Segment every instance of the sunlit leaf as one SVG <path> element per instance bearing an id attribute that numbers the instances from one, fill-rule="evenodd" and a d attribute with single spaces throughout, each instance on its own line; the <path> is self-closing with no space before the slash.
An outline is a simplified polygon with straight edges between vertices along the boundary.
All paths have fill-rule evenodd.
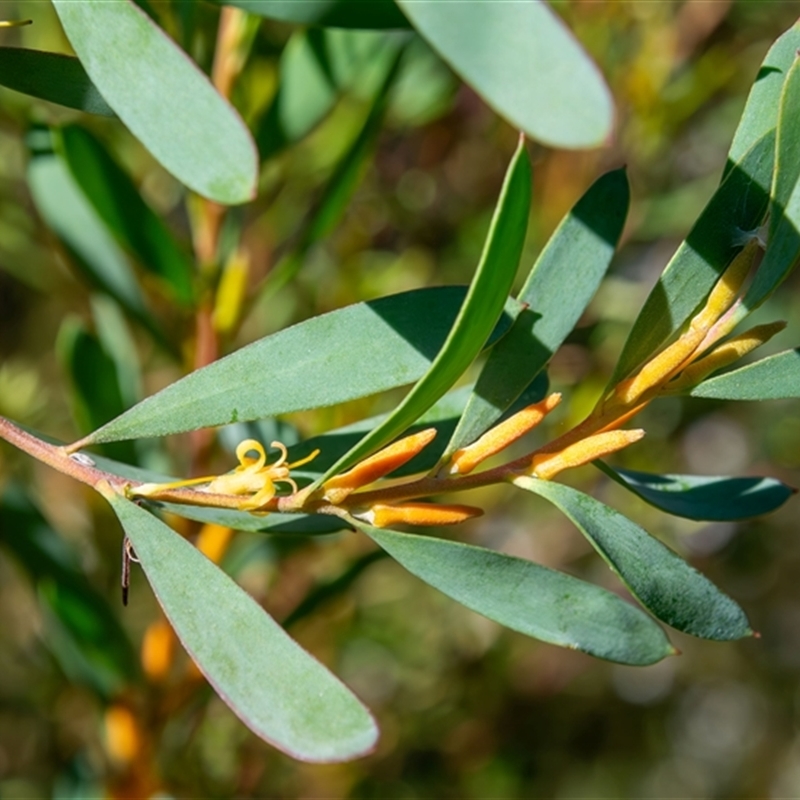
<path id="1" fill-rule="evenodd" d="M 739 606 L 675 553 L 623 515 L 586 494 L 561 484 L 528 477 L 519 477 L 513 481 L 517 486 L 547 499 L 562 511 L 579 529 L 638 600 L 660 620 L 685 633 L 711 640 L 730 640 L 752 635 L 747 619 Z"/>
<path id="2" fill-rule="evenodd" d="M 796 266 L 800 255 L 800 128 L 797 123 L 800 113 L 800 65 L 796 60 L 785 79 L 781 96 L 777 130 L 775 169 L 771 197 L 768 242 L 766 253 L 744 298 L 744 307 L 749 311 L 759 306 L 777 287 Z"/>
<path id="3" fill-rule="evenodd" d="M 422 536 L 375 528 L 357 521 L 357 526 L 414 575 L 465 606 L 511 629 L 550 643 L 582 651 L 598 657 L 622 663 L 640 665 L 654 663 L 675 652 L 661 628 L 646 615 L 610 592 L 572 577 L 525 560 L 482 548 L 428 536 Z"/>
<path id="4" fill-rule="evenodd" d="M 650 504 L 674 515 L 696 520 L 710 520 L 723 521 L 745 519 L 769 513 L 778 508 L 794 494 L 795 490 L 778 480 L 765 477 L 720 477 L 685 475 L 663 475 L 613 468 L 599 461 L 596 465 L 610 477 Z"/>
<path id="5" fill-rule="evenodd" d="M 299 410 L 331 405 L 411 383 L 427 371 L 446 339 L 466 294 L 463 287 L 440 287 L 413 291 L 354 305 L 312 318 L 254 343 L 191 374 L 146 399 L 87 438 L 86 444 L 167 434 L 240 421 L 256 420 Z M 506 330 L 509 322 L 502 319 L 499 328 Z"/>
<path id="6" fill-rule="evenodd" d="M 192 274 L 192 261 L 183 248 L 179 246 L 162 220 L 144 201 L 130 178 L 95 137 L 89 131 L 76 125 L 61 128 L 57 138 L 59 149 L 75 180 L 100 217 L 115 237 L 118 243 L 135 256 L 142 267 L 157 276 L 170 291 L 173 298 L 185 305 L 190 304 L 193 297 Z"/>
<path id="7" fill-rule="evenodd" d="M 779 102 L 785 78 L 796 59 L 797 52 L 800 47 L 800 24 L 796 23 L 771 46 L 760 67 L 749 95 L 729 152 L 726 173 L 741 160 L 757 141 L 776 127 L 778 119 Z"/>
<path id="8" fill-rule="evenodd" d="M 526 233 L 531 196 L 531 171 L 524 140 L 520 137 L 520 142 L 509 166 L 485 243 L 483 253 L 464 302 L 443 346 L 430 367 L 400 404 L 383 423 L 374 429 L 327 471 L 324 478 L 347 469 L 403 432 L 449 390 L 483 348 L 505 305 L 519 262 Z M 423 321 L 423 325 L 430 325 L 433 320 Z"/>
<path id="9" fill-rule="evenodd" d="M 138 559 L 166 615 L 182 643 L 212 686 L 247 726 L 260 737 L 298 759 L 316 762 L 333 762 L 351 759 L 371 751 L 379 734 L 370 713 L 347 688 L 323 666 L 294 642 L 248 594 L 192 545 L 145 510 L 109 490 L 109 500 L 133 546 Z"/>
<path id="10" fill-rule="evenodd" d="M 78 58 L 62 54 L 11 47 L 1 47 L 0 52 L 0 84 L 16 91 L 88 113 L 106 116 L 115 116 L 113 111 L 105 101 L 89 78 Z"/>
<path id="11" fill-rule="evenodd" d="M 613 384 L 628 374 L 657 349 L 688 320 L 702 302 L 743 243 L 742 232 L 752 231 L 759 226 L 767 209 L 774 162 L 775 134 L 771 132 L 760 139 L 732 169 L 711 199 L 689 234 L 673 256 L 648 298 L 633 325 L 612 379 Z"/>
<path id="12" fill-rule="evenodd" d="M 782 352 L 737 369 L 709 379 L 689 391 L 690 396 L 725 400 L 747 400 L 752 401 L 791 398 L 800 398 L 800 348 Z"/>
<path id="13" fill-rule="evenodd" d="M 413 0 L 397 0 L 398 4 L 417 30 L 467 84 L 471 87 L 501 116 L 533 138 L 556 147 L 583 148 L 601 145 L 612 131 L 613 107 L 610 93 L 599 72 L 558 16 L 539 0 L 524 2 L 495 2 L 491 0 L 473 0 L 469 2 L 417 2 Z"/>
<path id="14" fill-rule="evenodd" d="M 594 294 L 611 261 L 626 218 L 629 200 L 629 188 L 624 170 L 617 170 L 599 178 L 562 221 L 537 259 L 517 299 L 528 306 L 518 316 L 509 332 L 493 347 L 446 452 L 452 452 L 474 440 L 493 424 L 546 364 L 571 331 Z"/>
<path id="15" fill-rule="evenodd" d="M 54 0 L 54 5 L 69 40 L 91 79 L 122 121 L 164 167 L 191 189 L 220 203 L 233 204 L 246 202 L 255 196 L 258 167 L 256 149 L 247 128 L 233 108 L 214 88 L 208 79 L 175 43 L 131 0 Z"/>

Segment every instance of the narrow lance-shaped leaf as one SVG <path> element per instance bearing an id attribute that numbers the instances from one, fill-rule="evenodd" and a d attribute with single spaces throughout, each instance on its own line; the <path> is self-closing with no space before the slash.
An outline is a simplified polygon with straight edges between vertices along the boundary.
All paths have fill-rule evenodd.
<path id="1" fill-rule="evenodd" d="M 520 142 L 509 166 L 487 237 L 481 259 L 466 297 L 445 343 L 428 370 L 390 416 L 333 465 L 317 483 L 348 468 L 393 439 L 405 430 L 451 388 L 484 346 L 503 309 L 516 272 L 525 238 L 531 197 L 531 171 L 524 140 L 521 136 Z"/>
<path id="2" fill-rule="evenodd" d="M 623 228 L 629 204 L 629 189 L 624 169 L 605 174 L 595 182 L 562 221 L 537 259 L 517 299 L 528 306 L 518 316 L 509 332 L 493 347 L 446 452 L 450 453 L 473 441 L 496 422 L 502 414 L 546 364 L 571 331 L 593 296 L 610 263 Z"/>
<path id="3" fill-rule="evenodd" d="M 412 291 L 346 307 L 311 319 L 253 343 L 189 375 L 148 398 L 91 435 L 83 444 L 170 434 L 205 427 L 266 418 L 280 414 L 335 404 L 411 383 L 426 372 L 444 342 L 465 296 L 464 287 L 442 287 Z M 498 329 L 507 330 L 508 320 L 503 319 Z"/>
<path id="4" fill-rule="evenodd" d="M 101 0 L 52 0 L 66 34 L 91 79 L 122 121 L 168 171 L 194 191 L 220 203 L 233 204 L 246 202 L 255 195 L 258 170 L 256 149 L 248 130 L 234 109 L 214 88 L 208 79 L 178 46 L 131 0 L 108 2 Z"/>
<path id="5" fill-rule="evenodd" d="M 796 60 L 785 79 L 781 96 L 777 130 L 775 166 L 770 204 L 768 244 L 765 256 L 744 299 L 742 316 L 762 304 L 796 266 L 800 255 L 800 129 L 797 124 L 800 113 L 800 63 Z"/>
<path id="6" fill-rule="evenodd" d="M 739 606 L 675 553 L 626 517 L 588 495 L 558 483 L 522 476 L 513 480 L 515 485 L 545 498 L 561 510 L 579 529 L 638 600 L 660 620 L 685 633 L 711 640 L 730 640 L 752 635 L 746 616 Z"/>
<path id="7" fill-rule="evenodd" d="M 188 255 L 176 242 L 160 217 L 145 203 L 133 182 L 102 145 L 90 132 L 76 125 L 70 125 L 60 130 L 57 136 L 57 145 L 76 182 L 119 244 L 135 256 L 142 267 L 159 278 L 177 301 L 185 305 L 190 304 L 193 296 L 192 275 L 192 262 Z"/>
<path id="8" fill-rule="evenodd" d="M 76 183 L 60 156 L 50 150 L 50 132 L 44 129 L 34 129 L 27 135 L 31 153 L 27 175 L 29 188 L 37 210 L 48 226 L 64 245 L 75 264 L 90 282 L 112 297 L 135 319 L 144 325 L 161 344 L 167 344 L 166 338 L 148 313 L 143 296 L 131 266 Z"/>
<path id="9" fill-rule="evenodd" d="M 742 159 L 757 141 L 776 127 L 782 90 L 785 78 L 796 59 L 797 52 L 800 47 L 800 23 L 796 23 L 771 46 L 760 67 L 750 92 L 730 149 L 724 175 L 727 175 L 731 168 Z"/>
<path id="10" fill-rule="evenodd" d="M 1 47 L 0 52 L 0 84 L 16 91 L 88 113 L 113 117 L 114 113 L 92 82 L 78 59 L 69 55 L 12 47 Z"/>
<path id="11" fill-rule="evenodd" d="M 613 468 L 602 462 L 596 460 L 595 465 L 611 478 L 650 504 L 673 515 L 696 520 L 730 521 L 750 518 L 772 512 L 793 495 L 795 490 L 778 480 L 765 477 L 719 477 L 684 475 L 663 475 Z"/>
<path id="12" fill-rule="evenodd" d="M 325 26 L 337 28 L 372 29 L 395 29 L 408 27 L 408 22 L 392 0 L 321 0 L 250 0 L 211 0 L 217 4 L 238 7 L 253 14 L 293 24 Z"/>
<path id="13" fill-rule="evenodd" d="M 793 398 L 800 398 L 800 348 L 782 352 L 737 369 L 709 379 L 692 389 L 689 394 L 694 397 L 698 397 L 723 400 L 737 400 L 752 401 Z"/>
<path id="14" fill-rule="evenodd" d="M 370 713 L 336 677 L 292 640 L 245 591 L 187 541 L 148 512 L 109 490 L 105 493 L 132 544 L 137 557 L 165 613 L 184 646 L 220 696 L 254 733 L 295 758 L 315 762 L 334 762 L 352 759 L 373 749 L 378 732 Z"/>
<path id="15" fill-rule="evenodd" d="M 499 114 L 532 138 L 557 147 L 582 148 L 600 146 L 610 134 L 613 122 L 613 106 L 610 93 L 599 72 L 558 16 L 539 0 L 497 3 L 492 0 L 473 0 L 469 2 L 417 2 L 413 0 L 397 0 L 398 4 L 417 30 L 467 84 L 471 87 Z"/>
<path id="16" fill-rule="evenodd" d="M 525 560 L 482 548 L 432 537 L 415 535 L 377 528 L 355 521 L 357 526 L 414 575 L 463 605 L 511 629 L 550 643 L 584 652 L 597 657 L 632 665 L 652 664 L 675 652 L 661 628 L 642 612 L 610 592 L 572 577 Z"/>
<path id="17" fill-rule="evenodd" d="M 762 221 L 767 208 L 774 161 L 775 133 L 771 132 L 761 138 L 732 169 L 711 199 L 685 241 L 681 244 L 646 301 L 631 330 L 611 381 L 612 386 L 627 375 L 656 350 L 686 322 L 704 299 L 743 243 L 743 232 L 754 231 Z"/>

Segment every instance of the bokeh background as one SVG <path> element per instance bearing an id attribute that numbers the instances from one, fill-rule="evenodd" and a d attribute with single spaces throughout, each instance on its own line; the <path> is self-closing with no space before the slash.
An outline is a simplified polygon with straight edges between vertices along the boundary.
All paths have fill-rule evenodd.
<path id="1" fill-rule="evenodd" d="M 77 657 L 46 600 L 48 586 L 21 563 L 7 539 L 23 531 L 3 530 L 0 538 L 0 796 L 6 798 L 169 797 L 396 798 L 800 798 L 800 537 L 797 499 L 769 517 L 740 523 L 701 524 L 667 517 L 625 493 L 589 467 L 568 479 L 625 512 L 679 551 L 744 607 L 761 638 L 720 645 L 670 633 L 683 655 L 644 669 L 613 665 L 508 632 L 426 587 L 354 534 L 292 539 L 196 528 L 174 519 L 188 536 L 202 535 L 228 571 L 279 620 L 290 617 L 290 633 L 345 680 L 376 713 L 383 732 L 376 754 L 353 763 L 325 767 L 297 763 L 253 737 L 188 665 L 161 618 L 146 582 L 134 571 L 131 604 L 123 610 L 118 596 L 120 531 L 101 501 L 83 487 L 3 446 L 0 450 L 0 487 L 23 485 L 130 638 L 143 675 L 127 682 L 101 680 L 97 663 Z M 566 395 L 560 421 L 585 414 L 605 383 L 641 302 L 716 187 L 745 97 L 770 43 L 800 15 L 799 2 L 622 2 L 597 0 L 554 4 L 603 71 L 615 97 L 618 129 L 606 148 L 583 152 L 555 151 L 532 143 L 534 201 L 520 281 L 562 216 L 600 173 L 625 164 L 632 186 L 632 207 L 620 250 L 595 300 L 551 365 L 551 385 Z M 419 43 L 396 84 L 380 134 L 358 175 L 358 186 L 332 231 L 308 248 L 292 281 L 270 280 L 366 117 L 375 81 L 367 67 L 310 135 L 265 164 L 258 201 L 231 214 L 249 260 L 250 301 L 240 327 L 223 342 L 227 351 L 297 321 L 355 301 L 434 284 L 469 281 L 517 134 Z M 80 117 L 73 112 L 0 88 L 0 413 L 67 441 L 81 434 L 86 418 L 58 346 L 76 324 L 92 331 L 121 321 L 118 311 L 89 292 L 36 212 L 26 180 L 26 133 L 34 123 L 61 124 Z M 800 418 L 796 402 L 730 404 L 671 398 L 643 414 L 647 440 L 624 454 L 621 464 L 638 469 L 705 474 L 765 474 L 800 486 Z M 545 504 L 497 487 L 472 498 L 492 510 L 460 531 L 462 539 L 532 559 L 618 590 L 619 585 L 568 522 Z M 178 235 L 188 241 L 191 227 L 180 188 L 115 121 L 79 118 L 112 150 Z M 247 120 L 258 121 L 276 89 L 279 56 L 293 29 L 264 20 L 255 31 L 251 53 L 231 97 Z M 136 326 L 127 328 L 130 363 L 145 395 L 178 378 L 192 361 L 193 321 L 160 308 L 185 356 L 184 367 L 166 358 Z M 150 3 L 166 28 L 208 69 L 220 9 L 208 3 Z M 0 43 L 70 52 L 51 7 L 46 2 L 1 2 L 0 18 L 33 17 L 34 26 L 0 31 Z M 398 396 L 392 394 L 281 420 L 281 438 L 306 437 L 391 408 Z M 800 331 L 800 284 L 790 278 L 761 314 L 790 321 L 773 349 L 793 347 Z M 187 436 L 142 446 L 136 457 L 177 475 L 189 469 Z M 213 457 L 226 470 L 238 432 L 221 432 Z"/>

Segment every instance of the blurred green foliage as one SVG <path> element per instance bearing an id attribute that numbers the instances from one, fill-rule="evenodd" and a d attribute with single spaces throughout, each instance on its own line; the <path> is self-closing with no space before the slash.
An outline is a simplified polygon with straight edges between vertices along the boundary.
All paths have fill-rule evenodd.
<path id="1" fill-rule="evenodd" d="M 800 785 L 800 602 L 796 578 L 800 557 L 793 501 L 767 519 L 706 524 L 665 516 L 591 470 L 571 478 L 655 532 L 745 606 L 760 639 L 718 645 L 675 634 L 682 656 L 643 669 L 607 664 L 509 632 L 431 590 L 389 559 L 374 560 L 364 540 L 234 536 L 222 565 L 278 619 L 292 620 L 292 634 L 347 682 L 374 711 L 384 732 L 376 754 L 351 764 L 320 766 L 296 763 L 252 736 L 220 700 L 200 685 L 180 654 L 157 680 L 133 679 L 113 704 L 139 721 L 137 750 L 124 751 L 125 715 L 107 713 L 116 681 L 140 672 L 136 656 L 111 643 L 121 624 L 139 648 L 159 616 L 145 583 L 134 569 L 131 606 L 123 612 L 118 602 L 119 552 L 115 524 L 95 496 L 5 448 L 0 451 L 0 483 L 23 474 L 40 509 L 19 500 L 17 516 L 0 516 L 0 794 L 5 797 L 139 797 L 159 789 L 170 796 L 438 798 L 795 796 Z M 260 175 L 258 200 L 227 215 L 219 240 L 218 261 L 232 271 L 238 242 L 246 245 L 250 297 L 242 323 L 220 333 L 225 352 L 328 309 L 430 284 L 469 282 L 517 133 L 453 76 L 421 40 L 410 44 L 395 75 L 396 40 L 337 31 L 300 33 L 284 23 L 264 21 L 250 30 L 253 48 L 231 100 L 255 129 L 260 150 L 275 155 Z M 184 294 L 180 264 L 198 220 L 181 205 L 181 186 L 118 124 L 0 89 L 0 413 L 69 441 L 182 375 L 191 363 L 195 321 L 164 298 Z M 792 4 L 690 1 L 678 3 L 561 2 L 554 5 L 598 63 L 612 90 L 617 111 L 616 137 L 603 149 L 575 153 L 533 145 L 534 195 L 522 264 L 527 268 L 564 214 L 600 173 L 626 163 L 632 187 L 631 210 L 622 247 L 596 298 L 552 363 L 550 384 L 571 394 L 553 425 L 575 421 L 588 411 L 609 377 L 633 318 L 668 259 L 715 189 L 748 88 L 769 45 L 794 21 Z M 78 122 L 111 151 L 142 192 L 178 244 L 167 243 L 160 228 L 138 243 L 120 229 L 102 244 L 148 289 L 135 328 L 86 290 L 67 260 L 77 247 L 67 236 L 91 232 L 83 220 L 63 235 L 25 179 L 54 145 L 25 147 L 40 126 Z M 793 402 L 727 405 L 721 401 L 671 398 L 644 412 L 649 445 L 623 455 L 630 469 L 666 472 L 765 474 L 798 484 L 800 427 Z M 480 504 L 495 505 L 495 514 L 465 525 L 467 542 L 515 554 L 612 588 L 617 586 L 569 523 L 544 503 L 500 488 L 480 490 Z M 207 3 L 142 3 L 203 67 L 209 68 L 219 10 Z M 65 52 L 68 47 L 49 3 L 1 2 L 0 19 L 37 15 L 30 28 L 1 30 L 2 43 Z M 280 425 L 308 436 L 392 409 L 397 396 L 294 414 Z M 115 456 L 175 475 L 188 470 L 186 437 Z M 108 376 L 109 393 L 89 411 L 74 360 Z M 770 300 L 769 314 L 800 324 L 797 278 Z M 61 549 L 26 570 L 27 550 L 7 543 L 35 528 L 31 546 Z M 290 80 L 317 81 L 301 109 L 284 106 Z M 59 603 L 48 580 L 65 569 L 72 601 Z M 92 621 L 80 605 L 99 592 L 107 603 Z M 317 222 L 332 197 L 336 227 Z M 334 202 L 341 182 L 355 189 L 345 204 Z M 108 631 L 109 648 L 96 650 L 98 630 Z M 330 55 L 329 72 L 320 73 L 319 52 Z M 153 339 L 150 314 L 166 329 Z M 55 211 L 78 214 L 66 199 Z"/>

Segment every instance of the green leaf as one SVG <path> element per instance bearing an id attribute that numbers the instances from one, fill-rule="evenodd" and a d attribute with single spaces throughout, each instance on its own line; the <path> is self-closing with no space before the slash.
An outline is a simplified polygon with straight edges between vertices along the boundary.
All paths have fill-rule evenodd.
<path id="1" fill-rule="evenodd" d="M 439 287 L 403 293 L 346 307 L 305 321 L 249 345 L 189 375 L 148 398 L 87 438 L 86 444 L 175 433 L 198 428 L 266 418 L 290 412 L 336 404 L 411 383 L 426 372 L 446 338 L 466 293 L 463 287 Z M 502 320 L 500 328 L 507 328 L 507 320 Z"/>
<path id="2" fill-rule="evenodd" d="M 137 657 L 132 645 L 106 600 L 91 585 L 79 565 L 78 554 L 48 524 L 39 511 L 18 488 L 8 486 L 0 500 L 0 544 L 9 551 L 36 583 L 45 612 L 46 631 L 45 642 L 71 679 L 91 686 L 104 697 L 111 697 L 137 676 Z"/>
<path id="3" fill-rule="evenodd" d="M 491 0 L 474 0 L 470 2 L 417 2 L 413 0 L 397 0 L 398 4 L 417 30 L 465 82 L 472 88 L 501 116 L 536 140 L 556 147 L 581 148 L 600 146 L 610 136 L 613 122 L 613 105 L 610 93 L 597 69 L 559 17 L 540 1 L 498 3 Z"/>
<path id="4" fill-rule="evenodd" d="M 626 517 L 588 495 L 558 483 L 522 476 L 514 480 L 515 485 L 545 498 L 561 510 L 578 528 L 637 599 L 660 620 L 685 633 L 711 640 L 730 640 L 752 635 L 748 622 L 741 608 L 675 553 Z"/>
<path id="5" fill-rule="evenodd" d="M 315 243 L 329 234 L 346 211 L 364 169 L 365 163 L 373 148 L 380 132 L 389 101 L 391 89 L 397 77 L 403 51 L 400 47 L 391 61 L 364 123 L 355 139 L 335 168 L 317 204 L 300 235 L 294 252 L 271 273 L 268 286 L 270 292 L 275 292 L 293 278 L 305 261 L 309 250 Z"/>
<path id="6" fill-rule="evenodd" d="M 147 311 L 143 297 L 132 268 L 96 213 L 83 194 L 60 157 L 49 150 L 50 134 L 47 130 L 35 129 L 28 134 L 28 141 L 32 151 L 27 174 L 29 188 L 37 210 L 48 226 L 61 241 L 75 264 L 89 281 L 118 302 L 132 316 L 144 325 L 163 344 L 166 340 Z"/>
<path id="7" fill-rule="evenodd" d="M 594 294 L 611 261 L 627 215 L 629 200 L 629 189 L 624 169 L 605 174 L 595 182 L 561 222 L 535 263 L 517 299 L 529 306 L 518 316 L 509 332 L 493 347 L 446 453 L 451 453 L 476 439 L 495 422 L 546 364 L 571 331 Z"/>
<path id="8" fill-rule="evenodd" d="M 193 298 L 192 261 L 188 255 L 175 241 L 163 221 L 144 201 L 132 181 L 96 138 L 88 131 L 76 125 L 62 128 L 57 137 L 58 148 L 74 178 L 97 213 L 122 247 L 135 256 L 142 267 L 158 277 L 168 289 L 173 298 L 183 305 L 191 305 Z"/>
<path id="9" fill-rule="evenodd" d="M 594 464 L 611 478 L 650 504 L 673 515 L 696 520 L 730 521 L 750 518 L 773 512 L 797 491 L 777 479 L 762 477 L 716 477 L 685 475 L 664 475 L 612 468 L 599 460 Z"/>
<path id="10" fill-rule="evenodd" d="M 372 29 L 387 29 L 408 28 L 408 22 L 392 0 L 308 0 L 299 1 L 295 0 L 211 0 L 216 3 L 238 7 L 253 14 L 290 23 L 305 25 L 315 25 L 339 28 Z"/>
<path id="11" fill-rule="evenodd" d="M 208 79 L 186 55 L 145 13 L 129 0 L 52 0 L 66 34 L 91 79 L 122 121 L 167 170 L 195 192 L 218 202 L 228 204 L 244 203 L 255 196 L 258 173 L 258 161 L 255 147 L 247 128 L 231 105 L 219 95 Z"/>
<path id="12" fill-rule="evenodd" d="M 780 98 L 785 78 L 796 59 L 797 52 L 800 47 L 800 24 L 796 23 L 788 30 L 772 45 L 760 67 L 735 134 L 728 156 L 725 174 L 738 162 L 742 159 L 758 140 L 775 128 L 777 124 Z"/>
<path id="13" fill-rule="evenodd" d="M 611 381 L 612 385 L 635 369 L 689 320 L 743 244 L 742 233 L 758 228 L 767 209 L 774 159 L 775 133 L 771 132 L 762 137 L 732 169 L 711 199 L 684 242 L 679 247 L 646 301 L 631 330 Z"/>
<path id="14" fill-rule="evenodd" d="M 116 365 L 96 337 L 88 332 L 80 321 L 74 317 L 67 317 L 61 325 L 55 349 L 63 369 L 66 373 L 71 387 L 73 414 L 82 433 L 91 431 L 122 413 L 125 409 Z M 135 451 L 129 442 L 105 444 L 104 450 L 110 457 L 127 462 L 136 461 Z"/>
<path id="15" fill-rule="evenodd" d="M 770 204 L 768 245 L 765 255 L 745 296 L 743 303 L 744 309 L 748 312 L 759 306 L 777 287 L 796 266 L 800 257 L 800 127 L 796 124 L 800 114 L 800 64 L 796 60 L 784 82 L 777 128 L 775 168 Z"/>
<path id="16" fill-rule="evenodd" d="M 181 642 L 223 700 L 255 734 L 297 759 L 314 762 L 337 762 L 364 755 L 374 747 L 379 732 L 369 712 L 341 682 L 295 642 L 283 630 L 248 594 L 192 545 L 145 510 L 109 490 L 108 498 L 130 541 L 155 594 Z"/>
<path id="17" fill-rule="evenodd" d="M 524 140 L 521 136 L 520 142 L 509 166 L 487 237 L 481 259 L 466 297 L 447 339 L 430 367 L 390 416 L 333 465 L 320 480 L 347 469 L 403 432 L 449 390 L 471 363 L 484 346 L 504 307 L 518 266 L 526 233 L 531 197 L 531 171 Z"/>
<path id="18" fill-rule="evenodd" d="M 600 658 L 632 665 L 652 664 L 675 652 L 661 628 L 639 610 L 608 591 L 525 560 L 482 548 L 432 537 L 408 534 L 373 527 L 356 520 L 355 524 L 409 571 L 425 582 L 472 610 L 509 628 L 549 643 L 581 651 Z"/>
<path id="19" fill-rule="evenodd" d="M 725 400 L 740 400 L 751 401 L 792 398 L 800 398 L 800 348 L 779 353 L 756 362 L 709 379 L 689 391 L 690 396 Z"/>
<path id="20" fill-rule="evenodd" d="M 21 48 L 1 47 L 0 52 L 0 84 L 16 91 L 88 113 L 114 117 L 114 112 L 102 97 L 77 58 L 67 55 Z"/>

